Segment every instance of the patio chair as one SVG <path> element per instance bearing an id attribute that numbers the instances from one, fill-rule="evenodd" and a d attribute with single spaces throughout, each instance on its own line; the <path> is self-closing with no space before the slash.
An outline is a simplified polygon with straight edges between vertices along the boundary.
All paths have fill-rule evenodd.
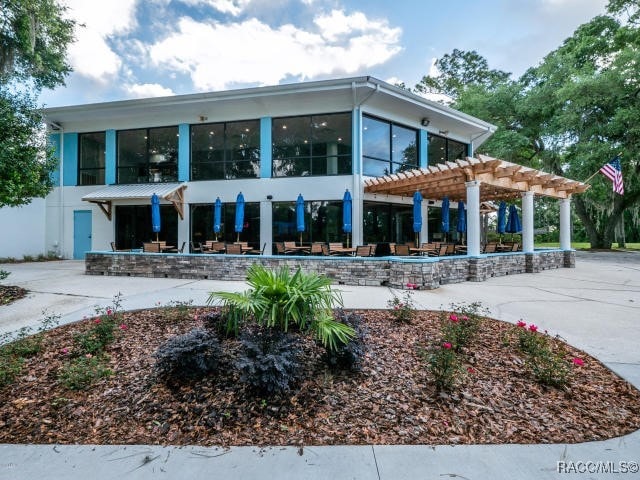
<path id="1" fill-rule="evenodd" d="M 428 256 L 434 257 L 445 256 L 447 251 L 447 245 L 445 244 L 440 244 L 435 251 L 431 252 L 428 253 Z"/>
<path id="2" fill-rule="evenodd" d="M 395 255 L 396 247 L 396 243 L 389 243 L 390 255 Z"/>
<path id="3" fill-rule="evenodd" d="M 511 252 L 515 252 L 519 251 L 520 247 L 520 245 L 519 244 L 514 242 L 511 249 Z"/>
<path id="4" fill-rule="evenodd" d="M 371 250 L 372 250 L 370 245 L 360 245 L 362 246 L 357 246 L 356 249 L 355 256 L 363 257 L 367 257 L 371 256 Z"/>
<path id="5" fill-rule="evenodd" d="M 484 248 L 483 253 L 496 253 L 497 244 L 494 242 L 490 242 L 492 243 L 487 243 Z"/>
<path id="6" fill-rule="evenodd" d="M 342 242 L 330 242 L 328 246 L 328 250 L 330 255 L 341 255 L 343 254 L 342 250 L 343 246 Z"/>
<path id="7" fill-rule="evenodd" d="M 266 247 L 266 242 L 265 242 L 262 248 L 262 250 L 258 249 L 252 249 L 245 252 L 246 254 L 257 255 L 264 255 L 264 251 Z"/>
<path id="8" fill-rule="evenodd" d="M 226 245 L 226 254 L 232 254 L 241 255 L 242 253 L 242 248 L 241 244 L 231 244 L 231 243 Z"/>
<path id="9" fill-rule="evenodd" d="M 284 242 L 275 242 L 276 254 L 279 255 L 285 255 L 288 253 L 285 251 Z"/>
<path id="10" fill-rule="evenodd" d="M 408 256 L 410 255 L 409 246 L 405 244 L 398 244 L 400 245 L 395 245 L 395 250 L 394 255 L 399 256 Z"/>
<path id="11" fill-rule="evenodd" d="M 323 243 L 319 242 L 315 242 L 311 244 L 310 254 L 313 255 L 320 255 L 324 254 L 322 249 Z"/>
<path id="12" fill-rule="evenodd" d="M 190 252 L 193 253 L 203 253 L 202 245 L 198 242 L 196 242 L 190 241 Z"/>
<path id="13" fill-rule="evenodd" d="M 161 249 L 161 245 L 160 243 L 152 242 L 143 242 L 143 252 L 150 253 L 160 253 Z"/>
<path id="14" fill-rule="evenodd" d="M 445 255 L 455 255 L 455 244 L 447 244 L 446 247 L 446 251 Z"/>
<path id="15" fill-rule="evenodd" d="M 321 244 L 322 254 L 325 256 L 329 256 L 331 255 L 328 244 L 323 243 Z"/>

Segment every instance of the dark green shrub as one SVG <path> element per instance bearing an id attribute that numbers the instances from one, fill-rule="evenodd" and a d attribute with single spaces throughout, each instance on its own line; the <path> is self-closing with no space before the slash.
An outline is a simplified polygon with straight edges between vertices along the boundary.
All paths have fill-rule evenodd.
<path id="1" fill-rule="evenodd" d="M 6 271 L 2 270 L 0 270 L 0 281 L 5 279 L 9 276 L 11 272 Z"/>
<path id="2" fill-rule="evenodd" d="M 526 362 L 531 371 L 538 382 L 544 385 L 562 388 L 568 383 L 570 371 L 569 364 L 562 355 L 558 355 L 548 348 L 544 348 L 532 355 L 528 355 Z"/>
<path id="3" fill-rule="evenodd" d="M 215 334 L 204 329 L 196 328 L 184 334 L 172 338 L 159 347 L 154 354 L 156 361 L 155 368 L 158 375 L 166 380 L 197 379 L 214 372 L 217 367 L 221 353 L 219 340 Z"/>
<path id="4" fill-rule="evenodd" d="M 261 395 L 271 395 L 288 391 L 296 380 L 300 367 L 298 359 L 300 350 L 297 344 L 297 339 L 291 334 L 271 329 L 257 328 L 241 334 L 240 341 L 243 347 L 235 362 L 235 367 L 239 370 L 241 381 L 248 384 L 255 392 Z"/>
<path id="5" fill-rule="evenodd" d="M 366 349 L 365 344 L 365 337 L 367 330 L 362 321 L 364 317 L 355 313 L 346 313 L 342 310 L 337 310 L 335 313 L 336 320 L 351 327 L 355 331 L 355 336 L 346 343 L 340 343 L 336 349 L 327 349 L 324 357 L 326 362 L 330 367 L 350 370 L 355 371 L 360 371 L 362 367 L 362 363 Z"/>

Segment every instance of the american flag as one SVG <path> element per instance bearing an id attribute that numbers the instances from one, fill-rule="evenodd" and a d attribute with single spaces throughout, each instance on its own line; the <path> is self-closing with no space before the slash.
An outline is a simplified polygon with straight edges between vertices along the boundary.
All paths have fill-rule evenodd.
<path id="1" fill-rule="evenodd" d="M 622 195 L 624 194 L 624 190 L 622 174 L 622 170 L 620 160 L 620 156 L 616 156 L 609 162 L 602 167 L 599 171 L 602 173 L 613 182 L 613 191 L 618 194 Z"/>

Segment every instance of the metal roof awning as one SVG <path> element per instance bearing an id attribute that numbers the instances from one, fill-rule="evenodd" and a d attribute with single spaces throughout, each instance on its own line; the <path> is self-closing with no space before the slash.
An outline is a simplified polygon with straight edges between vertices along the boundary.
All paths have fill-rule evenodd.
<path id="1" fill-rule="evenodd" d="M 412 196 L 415 191 L 420 191 L 424 198 L 439 199 L 446 197 L 453 201 L 464 201 L 466 197 L 466 181 L 480 181 L 480 201 L 513 199 L 528 190 L 536 195 L 558 198 L 568 198 L 571 194 L 584 192 L 590 186 L 584 183 L 484 155 L 478 155 L 476 159 L 471 157 L 428 167 L 398 172 L 394 174 L 365 180 L 363 189 L 367 193 L 380 193 L 392 195 Z"/>
<path id="2" fill-rule="evenodd" d="M 112 217 L 112 201 L 119 200 L 143 199 L 150 202 L 151 197 L 155 192 L 161 200 L 165 200 L 173 204 L 181 219 L 184 219 L 184 189 L 188 186 L 183 183 L 152 183 L 148 184 L 116 185 L 110 185 L 102 188 L 82 197 L 82 200 L 97 204 L 110 221 Z"/>

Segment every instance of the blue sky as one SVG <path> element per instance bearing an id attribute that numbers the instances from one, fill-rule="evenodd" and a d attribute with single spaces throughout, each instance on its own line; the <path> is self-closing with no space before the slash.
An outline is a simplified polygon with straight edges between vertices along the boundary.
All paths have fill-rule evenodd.
<path id="1" fill-rule="evenodd" d="M 402 81 L 411 87 L 430 71 L 433 61 L 454 49 L 475 50 L 488 59 L 490 67 L 508 71 L 518 76 L 562 43 L 579 25 L 604 12 L 606 0 L 267 0 L 110 0 L 104 3 L 93 0 L 63 0 L 69 7 L 68 15 L 84 25 L 77 30 L 75 43 L 69 48 L 69 58 L 74 71 L 67 79 L 67 85 L 41 94 L 46 107 L 218 90 L 368 74 L 390 82 Z"/>

